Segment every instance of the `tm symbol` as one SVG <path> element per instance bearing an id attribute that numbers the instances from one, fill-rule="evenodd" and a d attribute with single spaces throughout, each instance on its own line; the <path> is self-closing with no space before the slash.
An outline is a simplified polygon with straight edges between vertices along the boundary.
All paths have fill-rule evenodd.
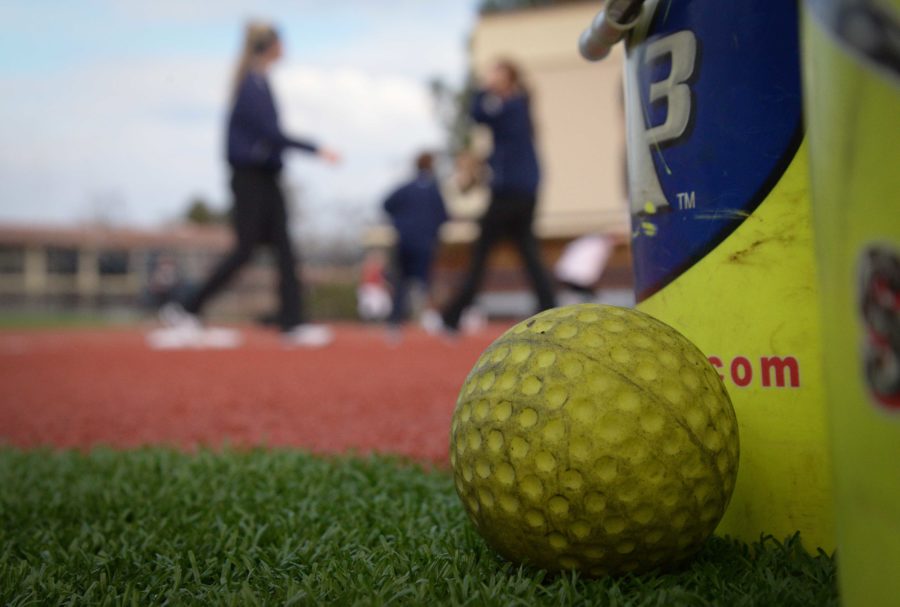
<path id="1" fill-rule="evenodd" d="M 681 210 L 696 209 L 695 191 L 691 191 L 689 192 L 681 192 L 676 194 L 678 203 L 678 208 Z"/>

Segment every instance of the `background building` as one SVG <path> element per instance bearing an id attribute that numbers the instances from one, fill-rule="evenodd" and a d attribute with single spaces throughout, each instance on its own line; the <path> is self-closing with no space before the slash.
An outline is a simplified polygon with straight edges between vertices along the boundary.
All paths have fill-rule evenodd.
<path id="1" fill-rule="evenodd" d="M 152 314 L 169 296 L 184 293 L 205 278 L 212 267 L 230 247 L 233 237 L 230 229 L 222 225 L 200 226 L 185 224 L 154 231 L 92 226 L 61 228 L 14 226 L 0 226 L 0 309 L 14 313 L 68 312 L 117 314 L 130 318 Z M 209 317 L 217 319 L 244 320 L 273 312 L 276 308 L 275 287 L 277 276 L 271 256 L 260 252 L 251 264 L 240 272 L 231 286 L 210 304 Z M 318 317 L 350 317 L 355 309 L 353 286 L 355 275 L 351 267 L 314 263 L 305 268 L 306 282 L 314 286 L 310 304 Z"/>
<path id="2" fill-rule="evenodd" d="M 0 230 L 0 303 L 7 309 L 76 309 L 80 310 L 137 308 L 147 294 L 158 265 L 171 265 L 177 272 L 178 280 L 188 282 L 206 270 L 216 257 L 226 249 L 231 239 L 227 231 L 219 227 L 179 227 L 157 232 L 95 226 L 55 227 L 3 226 Z"/>

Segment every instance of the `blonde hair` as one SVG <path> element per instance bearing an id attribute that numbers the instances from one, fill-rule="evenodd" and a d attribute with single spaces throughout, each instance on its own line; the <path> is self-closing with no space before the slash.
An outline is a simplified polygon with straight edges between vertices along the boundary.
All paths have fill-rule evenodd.
<path id="1" fill-rule="evenodd" d="M 236 94 L 241 84 L 251 70 L 258 64 L 261 57 L 275 43 L 280 39 L 275 27 L 270 23 L 255 21 L 250 21 L 245 27 L 244 44 L 235 71 L 232 89 L 232 95 Z"/>

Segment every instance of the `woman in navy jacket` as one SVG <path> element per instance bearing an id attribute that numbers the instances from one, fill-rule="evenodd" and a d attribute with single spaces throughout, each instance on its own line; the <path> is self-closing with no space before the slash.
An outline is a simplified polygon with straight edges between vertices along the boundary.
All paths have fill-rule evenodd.
<path id="1" fill-rule="evenodd" d="M 458 293 L 443 312 L 444 326 L 451 331 L 457 330 L 461 314 L 472 302 L 480 287 L 488 255 L 495 244 L 502 238 L 509 238 L 518 249 L 537 297 L 538 311 L 555 307 L 555 296 L 551 281 L 541 261 L 539 246 L 532 229 L 540 180 L 540 169 L 534 143 L 534 135 L 528 94 L 522 85 L 519 69 L 510 61 L 499 61 L 492 69 L 487 79 L 485 89 L 475 95 L 471 110 L 473 120 L 488 127 L 493 133 L 493 151 L 488 161 L 491 172 L 491 201 L 480 221 L 480 235 L 474 245 L 468 272 Z"/>
<path id="2" fill-rule="evenodd" d="M 163 318 L 171 324 L 188 328 L 199 326 L 198 317 L 206 303 L 224 287 L 238 270 L 249 261 L 258 245 L 270 245 L 276 254 L 280 278 L 279 286 L 280 306 L 278 321 L 286 341 L 298 345 L 312 346 L 323 345 L 331 341 L 331 331 L 326 327 L 307 324 L 303 309 L 299 284 L 296 272 L 296 258 L 290 237 L 286 205 L 280 182 L 283 152 L 291 148 L 319 156 L 330 164 L 339 161 L 337 154 L 308 140 L 290 137 L 281 131 L 276 107 L 267 79 L 268 70 L 282 55 L 282 46 L 277 32 L 271 25 L 254 23 L 247 26 L 244 50 L 236 72 L 233 102 L 227 126 L 227 160 L 231 169 L 231 187 L 233 194 L 233 226 L 236 233 L 236 244 L 203 285 L 181 307 L 172 305 L 163 310 Z"/>

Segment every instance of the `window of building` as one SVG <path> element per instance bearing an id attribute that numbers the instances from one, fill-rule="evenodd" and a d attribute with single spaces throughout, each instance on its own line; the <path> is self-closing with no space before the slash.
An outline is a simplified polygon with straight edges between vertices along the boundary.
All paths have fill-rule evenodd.
<path id="1" fill-rule="evenodd" d="M 25 252 L 24 247 L 12 245 L 0 245 L 0 274 L 4 275 L 19 274 L 24 273 L 25 257 Z"/>
<path id="2" fill-rule="evenodd" d="M 106 276 L 116 276 L 127 275 L 129 271 L 130 261 L 129 251 L 122 249 L 110 249 L 106 250 L 102 250 L 99 255 L 98 264 L 99 274 Z"/>
<path id="3" fill-rule="evenodd" d="M 62 247 L 48 247 L 47 252 L 47 273 L 61 275 L 72 275 L 77 273 L 78 269 L 78 251 L 76 248 Z"/>

